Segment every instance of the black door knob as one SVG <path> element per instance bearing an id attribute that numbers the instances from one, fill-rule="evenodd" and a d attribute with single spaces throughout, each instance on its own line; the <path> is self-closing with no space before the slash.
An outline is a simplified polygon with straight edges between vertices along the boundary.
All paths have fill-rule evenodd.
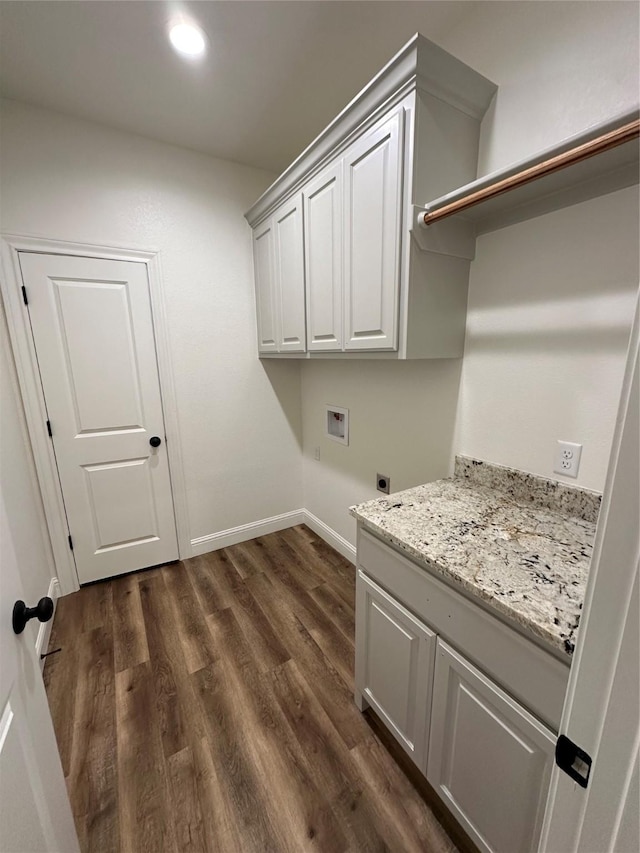
<path id="1" fill-rule="evenodd" d="M 37 617 L 40 622 L 46 622 L 50 620 L 53 614 L 54 608 L 53 600 L 49 597 L 41 598 L 36 607 L 28 608 L 23 600 L 16 601 L 14 605 L 12 617 L 12 624 L 14 632 L 18 634 L 22 633 L 28 621 L 32 618 Z"/>
<path id="2" fill-rule="evenodd" d="M 154 436 L 150 438 L 149 442 L 151 446 L 155 448 L 156 447 L 160 446 L 161 442 L 161 438 L 157 436 Z"/>

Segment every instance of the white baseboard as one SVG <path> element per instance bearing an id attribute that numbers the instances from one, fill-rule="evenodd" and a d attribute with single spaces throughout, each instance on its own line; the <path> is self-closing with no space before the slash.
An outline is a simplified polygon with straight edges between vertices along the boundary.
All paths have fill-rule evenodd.
<path id="1" fill-rule="evenodd" d="M 48 646 L 58 599 L 60 595 L 60 586 L 57 576 L 51 579 L 47 595 L 53 600 L 54 606 L 54 611 L 50 620 L 44 623 L 40 623 L 35 645 L 36 654 L 39 661 L 41 672 L 44 668 L 46 658 L 41 658 L 40 655 L 46 653 Z"/>
<path id="2" fill-rule="evenodd" d="M 305 510 L 301 509 L 260 520 L 205 536 L 199 537 L 191 540 L 192 552 L 193 556 L 197 556 L 271 533 L 306 522 Z"/>
<path id="3" fill-rule="evenodd" d="M 261 536 L 301 524 L 305 524 L 326 542 L 348 560 L 355 564 L 356 560 L 356 548 L 343 537 L 306 509 L 302 508 L 297 510 L 225 530 L 209 535 L 191 539 L 192 555 L 196 556 L 244 542 Z"/>
<path id="4" fill-rule="evenodd" d="M 305 509 L 303 510 L 305 517 L 305 524 L 312 530 L 350 562 L 356 564 L 356 547 L 312 513 Z"/>

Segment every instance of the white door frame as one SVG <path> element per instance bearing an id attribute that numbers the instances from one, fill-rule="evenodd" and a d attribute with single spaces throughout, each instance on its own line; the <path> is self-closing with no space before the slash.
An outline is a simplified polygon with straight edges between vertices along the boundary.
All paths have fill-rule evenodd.
<path id="1" fill-rule="evenodd" d="M 190 531 L 175 389 L 161 273 L 159 251 L 128 247 L 114 247 L 5 233 L 0 236 L 0 251 L 2 266 L 0 285 L 31 445 L 58 577 L 63 595 L 80 589 L 73 552 L 69 549 L 67 521 L 52 443 L 46 429 L 46 409 L 28 313 L 22 297 L 23 283 L 19 260 L 19 251 L 140 262 L 146 265 L 149 284 L 159 377 L 167 441 L 166 446 L 169 465 L 180 560 L 191 556 Z"/>

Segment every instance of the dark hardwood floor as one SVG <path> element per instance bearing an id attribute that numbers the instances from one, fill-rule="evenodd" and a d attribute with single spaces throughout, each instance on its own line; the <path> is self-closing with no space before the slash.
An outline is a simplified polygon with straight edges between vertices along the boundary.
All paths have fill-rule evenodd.
<path id="1" fill-rule="evenodd" d="M 383 746 L 353 702 L 354 610 L 354 568 L 303 525 L 190 560 L 91 585 L 59 601 L 49 649 L 63 648 L 46 662 L 45 681 L 82 850 L 91 851 L 250 853 L 316 851 L 427 851 L 451 853 L 455 848 L 423 799 Z"/>

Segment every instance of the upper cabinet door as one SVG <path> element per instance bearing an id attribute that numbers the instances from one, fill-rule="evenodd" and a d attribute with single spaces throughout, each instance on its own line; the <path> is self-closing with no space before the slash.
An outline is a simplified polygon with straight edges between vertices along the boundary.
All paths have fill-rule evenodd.
<path id="1" fill-rule="evenodd" d="M 278 347 L 277 314 L 275 295 L 275 267 L 274 234 L 271 218 L 254 228 L 253 237 L 258 335 L 258 349 L 260 353 L 277 352 Z"/>
<path id="2" fill-rule="evenodd" d="M 277 348 L 279 352 L 304 352 L 306 348 L 305 313 L 305 299 L 302 195 L 298 194 L 277 210 L 272 219 L 275 244 L 275 297 L 278 314 L 278 333 Z"/>
<path id="3" fill-rule="evenodd" d="M 402 153 L 404 110 L 400 109 L 385 122 L 366 134 L 349 148 L 344 156 L 345 206 L 345 293 L 345 350 L 392 350 L 398 347 L 398 313 L 400 274 L 400 232 L 402 217 Z"/>
<path id="4" fill-rule="evenodd" d="M 307 315 L 308 349 L 312 351 L 340 351 L 342 347 L 342 162 L 337 162 L 324 170 L 303 190 L 304 199 L 305 268 L 307 287 Z"/>

